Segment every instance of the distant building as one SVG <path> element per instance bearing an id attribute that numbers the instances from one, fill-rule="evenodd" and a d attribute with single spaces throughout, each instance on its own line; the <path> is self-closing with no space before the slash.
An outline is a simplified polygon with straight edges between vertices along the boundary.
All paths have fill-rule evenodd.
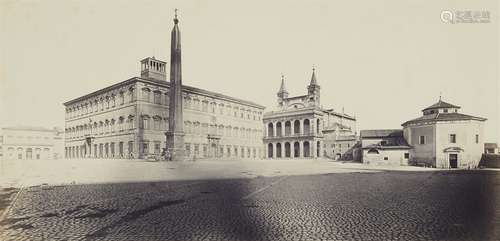
<path id="1" fill-rule="evenodd" d="M 342 124 L 344 118 L 340 118 L 340 123 L 335 122 L 331 125 L 329 125 L 322 130 L 324 137 L 323 144 L 323 148 L 324 152 L 322 156 L 337 160 L 359 160 L 360 158 L 359 153 L 355 153 L 355 148 L 359 140 L 358 136 L 352 131 L 351 127 Z"/>
<path id="2" fill-rule="evenodd" d="M 402 124 L 405 138 L 411 147 L 410 154 L 409 163 L 415 165 L 427 165 L 440 168 L 473 168 L 477 167 L 484 151 L 483 129 L 485 118 L 458 113 L 461 107 L 445 102 L 440 99 L 437 103 L 422 110 L 423 116 L 406 122 Z"/>
<path id="3" fill-rule="evenodd" d="M 153 57 L 141 60 L 141 77 L 135 77 L 71 100 L 65 103 L 66 113 L 66 128 L 65 153 L 68 158 L 148 158 L 160 156 L 168 146 L 166 134 L 169 130 L 169 108 L 171 85 L 166 76 L 166 62 L 158 60 Z M 174 122 L 179 132 L 175 134 L 181 138 L 182 158 L 256 158 L 264 156 L 262 145 L 262 118 L 264 107 L 252 102 L 198 88 L 183 85 L 175 106 L 181 107 L 182 123 Z M 171 36 L 176 37 L 172 45 L 180 50 L 180 35 L 177 16 L 174 20 L 175 26 Z M 176 56 L 175 75 L 180 74 L 180 56 Z"/>
<path id="4" fill-rule="evenodd" d="M 495 154 L 499 153 L 499 151 L 497 143 L 484 143 L 484 153 L 487 154 Z"/>
<path id="5" fill-rule="evenodd" d="M 409 157 L 409 152 L 411 148 L 406 141 L 403 135 L 403 130 L 399 129 L 385 129 L 381 130 L 361 130 L 360 132 L 362 155 L 363 163 L 379 165 L 408 165 Z"/>
<path id="6" fill-rule="evenodd" d="M 312 77 L 308 86 L 306 95 L 290 97 L 288 92 L 285 87 L 284 77 L 282 75 L 281 86 L 277 94 L 277 99 L 278 105 L 277 109 L 265 113 L 263 119 L 265 128 L 264 145 L 266 149 L 265 153 L 267 158 L 284 158 L 321 157 L 325 156 L 335 158 L 337 153 L 343 155 L 347 148 L 339 148 L 343 145 L 348 146 L 354 145 L 355 141 L 356 125 L 356 118 L 343 113 L 334 112 L 332 109 L 323 109 L 320 103 L 320 87 L 316 78 L 315 69 L 313 69 Z M 338 145 L 337 152 L 332 151 L 337 147 L 331 145 Z"/>
<path id="7" fill-rule="evenodd" d="M 56 159 L 63 158 L 63 147 L 64 139 L 62 130 L 56 128 L 52 129 L 37 127 L 20 127 L 6 127 L 1 129 L 0 134 L 0 158 L 6 159 Z"/>

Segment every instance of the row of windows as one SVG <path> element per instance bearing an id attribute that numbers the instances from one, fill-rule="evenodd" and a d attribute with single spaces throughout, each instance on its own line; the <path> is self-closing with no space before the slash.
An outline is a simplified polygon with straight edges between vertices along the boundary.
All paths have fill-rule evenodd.
<path id="1" fill-rule="evenodd" d="M 255 138 L 260 138 L 261 132 L 260 130 L 248 128 L 240 127 L 236 127 L 220 125 L 210 125 L 207 123 L 193 122 L 186 121 L 184 131 L 189 134 L 209 134 L 225 136 L 230 137 Z"/>
<path id="2" fill-rule="evenodd" d="M 117 95 L 113 94 L 103 97 L 97 98 L 88 102 L 67 108 L 66 113 L 67 118 L 80 117 L 88 114 L 106 110 L 126 103 L 134 101 L 134 89 L 130 88 L 125 94 L 122 90 Z M 215 102 L 202 101 L 200 106 L 200 99 L 192 99 L 189 97 L 184 97 L 184 102 L 183 104 L 184 108 L 214 113 L 218 112 L 220 114 L 248 119 L 259 120 L 261 119 L 262 112 L 254 111 L 240 107 L 228 105 L 224 105 L 223 103 L 218 104 Z M 158 90 L 153 91 L 148 88 L 142 88 L 141 93 L 141 100 L 147 102 L 164 105 L 169 105 L 169 99 L 168 92 L 162 92 Z"/>
<path id="3" fill-rule="evenodd" d="M 102 158 L 125 157 L 130 157 L 134 151 L 134 141 L 129 141 L 127 144 L 127 150 L 125 150 L 125 142 L 120 142 L 114 143 L 116 142 L 94 144 L 89 149 L 86 145 L 78 146 L 65 147 L 65 152 L 66 158 L 80 158 L 87 157 Z"/>
<path id="4" fill-rule="evenodd" d="M 320 134 L 321 130 L 320 131 L 320 126 L 321 122 L 320 119 L 316 119 L 316 126 L 315 131 L 312 127 L 311 122 L 308 118 L 303 120 L 297 120 L 293 121 L 279 122 L 273 123 L 271 122 L 267 124 L 267 131 L 268 137 L 279 136 L 289 136 L 293 134 L 306 134 L 310 134 L 316 132 L 316 134 Z M 301 132 L 301 124 L 302 126 L 302 133 Z"/>
<path id="5" fill-rule="evenodd" d="M 113 94 L 103 97 L 97 98 L 81 104 L 72 107 L 66 108 L 66 117 L 70 118 L 83 116 L 91 113 L 95 113 L 124 104 L 130 102 L 134 101 L 134 89 L 130 88 L 127 93 L 120 91 L 117 95 Z"/>
<path id="6" fill-rule="evenodd" d="M 229 104 L 226 105 L 222 103 L 217 104 L 216 102 L 210 102 L 206 100 L 201 101 L 198 99 L 192 99 L 189 97 L 184 97 L 183 108 L 189 109 L 212 113 L 217 113 L 221 115 L 231 116 L 251 120 L 260 120 L 261 118 L 262 112 L 249 109 L 244 109 L 246 108 L 236 106 L 232 106 Z"/>
<path id="7" fill-rule="evenodd" d="M 65 129 L 67 138 L 73 138 L 80 137 L 86 135 L 93 135 L 114 132 L 118 131 L 118 132 L 126 130 L 135 128 L 135 118 L 132 114 L 126 118 L 124 116 L 120 116 L 117 120 L 114 119 L 96 122 L 89 124 L 80 125 L 73 127 L 67 128 Z"/>
<path id="8" fill-rule="evenodd" d="M 205 157 L 231 157 L 252 158 L 256 158 L 261 156 L 262 148 L 239 146 L 233 146 L 229 145 L 225 146 L 222 145 L 217 147 L 215 146 L 210 147 L 210 145 L 206 144 L 197 144 L 185 143 L 185 149 L 187 157 L 188 156 Z"/>
<path id="9" fill-rule="evenodd" d="M 455 134 L 450 134 L 449 137 L 449 143 L 457 143 L 457 135 Z M 419 136 L 419 144 L 421 144 L 422 145 L 427 143 L 426 138 L 426 136 Z M 475 142 L 476 144 L 479 143 L 479 136 L 477 133 L 475 136 Z"/>

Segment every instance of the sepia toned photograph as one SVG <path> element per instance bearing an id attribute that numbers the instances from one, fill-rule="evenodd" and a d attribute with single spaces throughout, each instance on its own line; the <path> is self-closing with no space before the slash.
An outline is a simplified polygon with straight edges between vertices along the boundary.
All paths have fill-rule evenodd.
<path id="1" fill-rule="evenodd" d="M 390 240 L 447 241 L 500 241 L 500 51 L 499 0 L 420 1 L 416 0 L 352 1 L 320 0 L 233 1 L 229 0 L 0 0 L 0 241 L 53 240 L 291 241 L 386 241 Z"/>

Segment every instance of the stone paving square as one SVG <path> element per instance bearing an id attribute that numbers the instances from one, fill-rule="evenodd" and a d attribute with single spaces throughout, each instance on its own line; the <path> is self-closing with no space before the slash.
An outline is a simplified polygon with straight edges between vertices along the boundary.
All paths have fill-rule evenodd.
<path id="1" fill-rule="evenodd" d="M 394 171 L 352 163 L 342 163 L 312 160 L 241 161 L 237 162 L 217 161 L 202 161 L 194 163 L 178 163 L 144 162 L 132 160 L 111 161 L 105 160 L 77 160 L 61 164 L 57 170 L 30 163 L 23 163 L 34 167 L 28 172 L 19 172 L 23 179 L 14 175 L 20 163 L 4 163 L 9 176 L 2 175 L 2 193 L 9 193 L 10 206 L 0 222 L 0 240 L 500 240 L 500 176 L 498 170 L 469 170 L 455 171 L 408 167 Z"/>

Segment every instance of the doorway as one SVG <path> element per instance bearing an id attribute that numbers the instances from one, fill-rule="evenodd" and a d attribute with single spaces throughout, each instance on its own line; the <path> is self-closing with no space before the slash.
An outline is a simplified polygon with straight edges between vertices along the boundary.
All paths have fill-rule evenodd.
<path id="1" fill-rule="evenodd" d="M 458 166 L 458 155 L 456 154 L 449 154 L 449 162 L 450 168 L 457 168 Z"/>

